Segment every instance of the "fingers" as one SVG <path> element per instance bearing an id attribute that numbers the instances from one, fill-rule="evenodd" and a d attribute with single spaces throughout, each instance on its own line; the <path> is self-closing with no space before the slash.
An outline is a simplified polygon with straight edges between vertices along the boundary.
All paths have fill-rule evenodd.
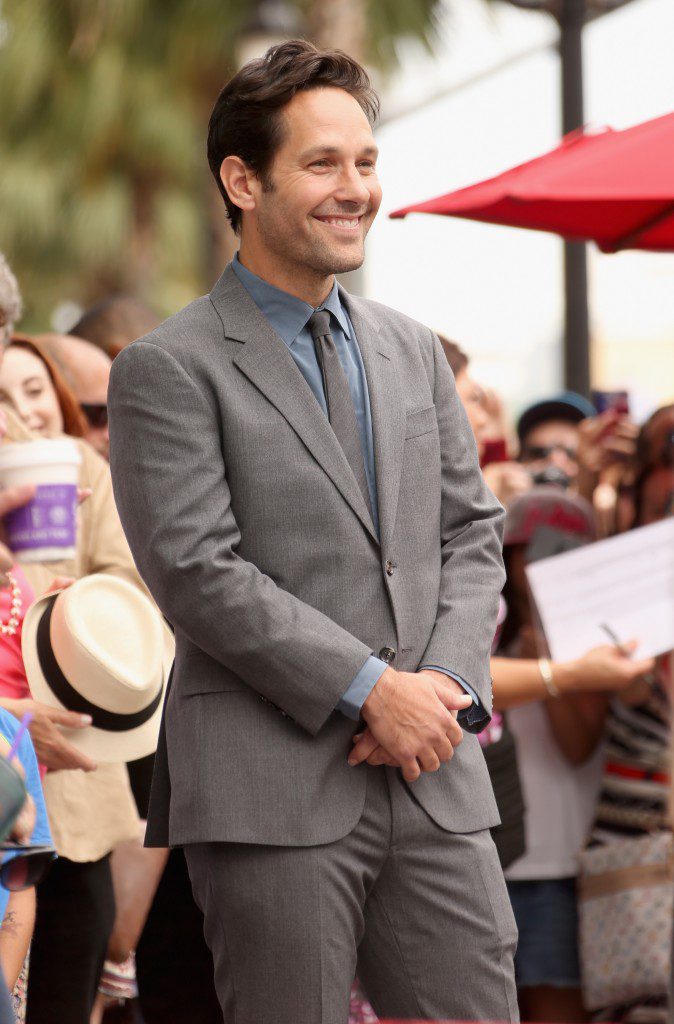
<path id="1" fill-rule="evenodd" d="M 45 593 L 50 593 L 67 588 L 75 582 L 75 578 L 63 576 L 59 576 L 54 578 L 49 587 Z"/>
<path id="2" fill-rule="evenodd" d="M 354 746 L 348 757 L 348 764 L 351 766 L 356 766 L 369 758 L 380 744 L 368 729 L 358 737 L 354 737 Z"/>
<path id="3" fill-rule="evenodd" d="M 419 755 L 417 759 L 423 772 L 436 772 L 440 767 L 441 762 L 435 750 L 432 749 Z"/>
<path id="4" fill-rule="evenodd" d="M 25 506 L 35 495 L 36 489 L 34 485 L 24 485 L 5 489 L 0 492 L 0 517 L 16 509 Z"/>
<path id="5" fill-rule="evenodd" d="M 472 703 L 472 699 L 470 695 L 466 693 L 458 693 L 449 687 L 442 684 L 437 684 L 436 688 L 436 692 L 443 705 L 450 711 L 466 710 Z"/>
<path id="6" fill-rule="evenodd" d="M 51 771 L 64 770 L 81 770 L 85 772 L 96 771 L 97 763 L 64 740 L 59 743 L 49 745 L 45 747 L 36 747 L 39 760 L 47 766 Z"/>
<path id="7" fill-rule="evenodd" d="M 388 753 L 382 746 L 378 746 L 372 754 L 367 758 L 367 763 L 372 766 L 382 766 L 399 767 L 398 763 L 393 756 Z"/>
<path id="8" fill-rule="evenodd" d="M 637 678 L 648 675 L 654 671 L 656 663 L 656 658 L 649 658 L 630 662 L 630 667 L 632 671 L 633 678 Z"/>
<path id="9" fill-rule="evenodd" d="M 57 725 L 72 729 L 80 729 L 88 727 L 92 724 L 91 716 L 68 711 L 56 708 L 42 706 L 41 710 L 48 717 L 50 721 Z"/>
<path id="10" fill-rule="evenodd" d="M 421 769 L 416 758 L 408 758 L 400 761 L 400 769 L 404 779 L 408 782 L 414 782 L 421 776 Z"/>
<path id="11" fill-rule="evenodd" d="M 77 494 L 78 500 L 78 504 L 80 505 L 90 498 L 94 491 L 90 488 L 78 488 Z"/>

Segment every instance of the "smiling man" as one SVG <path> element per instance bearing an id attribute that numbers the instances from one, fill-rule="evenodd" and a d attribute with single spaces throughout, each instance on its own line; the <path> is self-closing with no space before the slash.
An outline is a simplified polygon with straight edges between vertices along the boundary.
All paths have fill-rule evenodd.
<path id="1" fill-rule="evenodd" d="M 381 202 L 373 131 L 378 104 L 364 70 L 347 56 L 294 40 L 247 64 L 224 88 L 210 117 L 208 160 L 240 242 L 239 252 L 210 293 L 125 350 L 113 363 L 109 401 L 112 472 L 120 514 L 140 570 L 176 633 L 177 654 L 155 769 L 148 842 L 184 846 L 195 895 L 203 911 L 225 1024 L 347 1024 L 350 985 L 356 969 L 378 1013 L 387 1017 L 513 1020 L 517 1014 L 512 969 L 515 927 L 489 828 L 499 820 L 476 733 L 490 720 L 489 653 L 503 578 L 500 550 L 502 510 L 482 481 L 473 439 L 439 341 L 428 329 L 381 305 L 345 294 L 333 276 L 362 265 L 365 237 Z"/>

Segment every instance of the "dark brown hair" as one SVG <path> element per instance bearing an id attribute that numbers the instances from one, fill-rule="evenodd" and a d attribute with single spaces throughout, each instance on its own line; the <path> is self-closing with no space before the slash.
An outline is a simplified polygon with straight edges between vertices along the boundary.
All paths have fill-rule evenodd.
<path id="1" fill-rule="evenodd" d="M 160 317 L 148 306 L 137 298 L 127 295 L 117 295 L 102 300 L 87 309 L 77 323 L 70 329 L 69 334 L 90 342 L 100 348 L 113 359 L 124 347 L 143 335 L 155 329 L 161 322 Z"/>
<path id="2" fill-rule="evenodd" d="M 237 155 L 264 182 L 274 157 L 283 140 L 283 127 L 280 113 L 298 92 L 315 88 L 330 87 L 342 89 L 355 98 L 373 126 L 379 112 L 379 101 L 364 68 L 348 55 L 338 50 L 323 51 L 305 40 L 292 40 L 269 48 L 263 57 L 248 62 L 223 88 L 214 106 L 209 123 L 207 149 L 209 166 L 224 200 L 232 227 L 238 232 L 241 222 L 241 209 L 231 202 L 220 178 L 220 167 L 226 156 Z"/>
<path id="3" fill-rule="evenodd" d="M 53 384 L 64 423 L 64 433 L 70 436 L 79 437 L 84 437 L 88 428 L 87 420 L 79 405 L 74 394 L 61 373 L 52 359 L 36 341 L 25 335 L 13 335 L 8 348 L 22 348 L 39 358 L 45 366 Z"/>
<path id="4" fill-rule="evenodd" d="M 458 345 L 443 335 L 438 333 L 437 335 L 439 339 L 445 355 L 455 377 L 468 366 L 469 361 L 468 357 Z"/>

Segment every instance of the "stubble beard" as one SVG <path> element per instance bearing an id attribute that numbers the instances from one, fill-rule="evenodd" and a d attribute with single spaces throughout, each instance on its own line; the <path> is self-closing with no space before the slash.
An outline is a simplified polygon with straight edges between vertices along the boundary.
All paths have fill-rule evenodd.
<path id="1" fill-rule="evenodd" d="M 309 238 L 305 235 L 298 237 L 285 217 L 282 210 L 272 210 L 258 219 L 259 234 L 265 245 L 287 268 L 293 268 L 298 273 L 322 280 L 331 276 L 355 270 L 362 266 L 364 259 L 364 246 L 362 241 L 358 250 L 352 253 L 336 251 L 318 237 Z"/>

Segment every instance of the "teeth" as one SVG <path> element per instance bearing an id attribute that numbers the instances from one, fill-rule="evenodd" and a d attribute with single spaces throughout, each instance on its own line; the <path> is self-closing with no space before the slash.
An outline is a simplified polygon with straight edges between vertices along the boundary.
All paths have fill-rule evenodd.
<path id="1" fill-rule="evenodd" d="M 338 218 L 327 218 L 325 222 L 329 224 L 334 226 L 347 227 L 352 227 L 358 225 L 358 218 L 354 219 Z"/>

